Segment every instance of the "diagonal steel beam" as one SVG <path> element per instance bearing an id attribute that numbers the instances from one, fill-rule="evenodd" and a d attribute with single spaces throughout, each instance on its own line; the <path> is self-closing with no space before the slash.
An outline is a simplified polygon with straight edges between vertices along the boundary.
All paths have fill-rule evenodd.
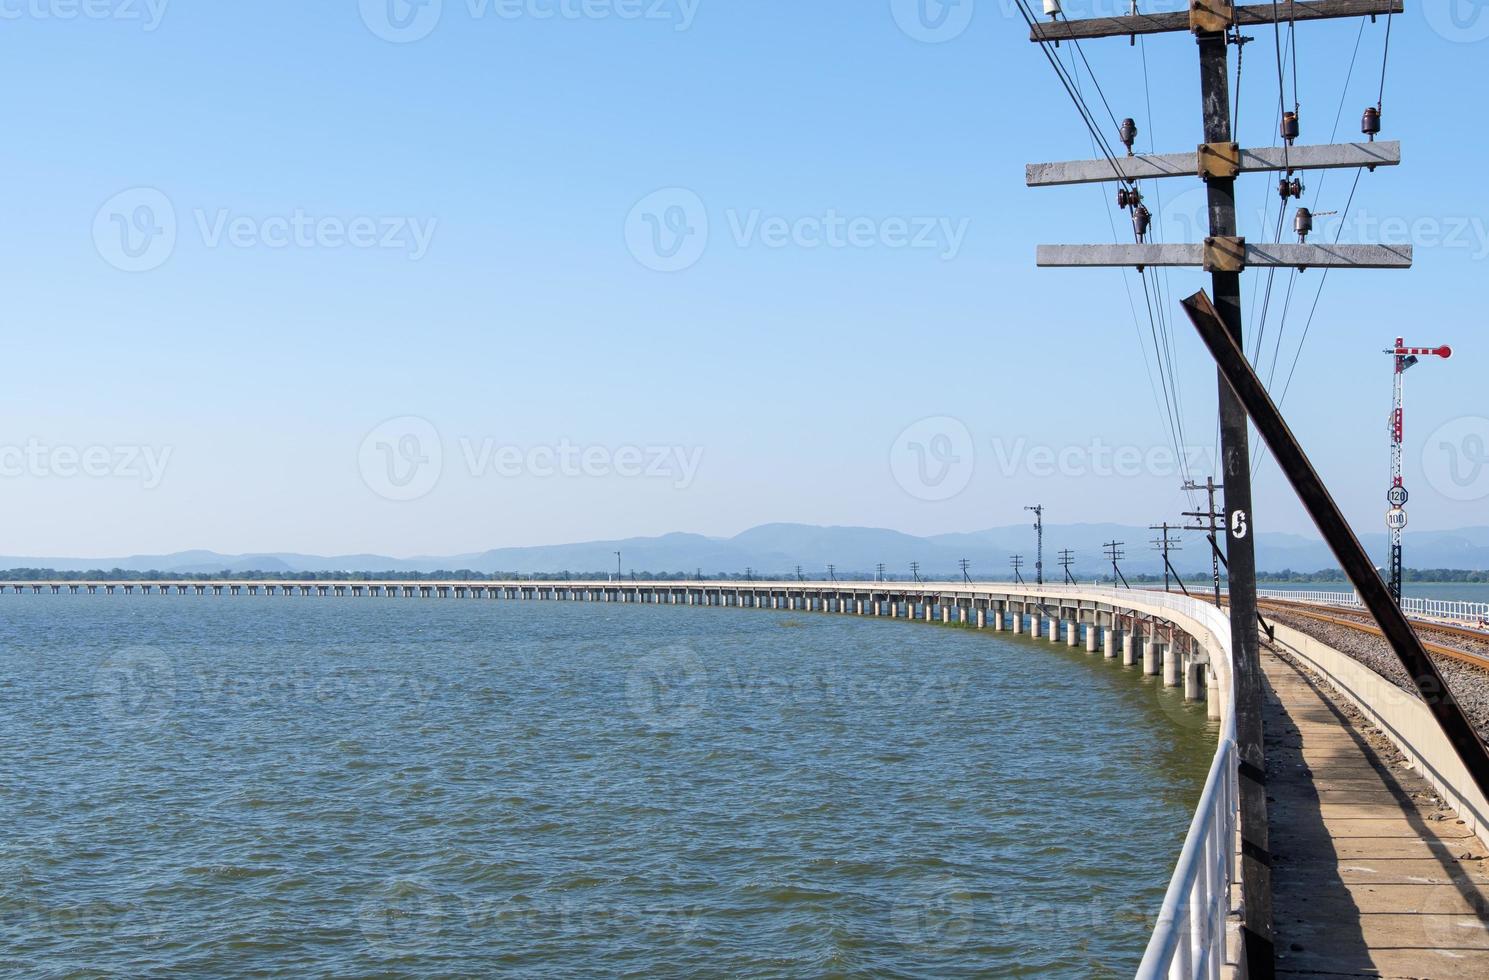
<path id="1" fill-rule="evenodd" d="M 1043 42 L 1190 31 L 1190 16 L 1188 9 L 1183 11 L 1103 18 L 1092 18 L 1035 23 L 1029 39 L 1034 42 Z M 1247 26 L 1363 16 L 1381 16 L 1405 12 L 1403 0 L 1312 0 L 1308 2 L 1259 3 L 1235 7 L 1235 25 Z"/>
<path id="2" fill-rule="evenodd" d="M 1489 747 L 1478 735 L 1385 584 L 1301 446 L 1235 340 L 1230 335 L 1207 294 L 1202 291 L 1181 302 L 1228 384 L 1233 390 L 1384 635 L 1483 797 L 1489 798 Z"/>
<path id="3" fill-rule="evenodd" d="M 1198 152 L 1118 157 L 1114 162 L 1104 159 L 1029 164 L 1026 168 L 1026 184 L 1031 187 L 1054 186 L 1173 177 L 1198 177 L 1200 172 Z M 1315 170 L 1391 166 L 1401 163 L 1401 144 L 1395 140 L 1381 142 L 1245 149 L 1240 151 L 1239 173 L 1276 172 L 1287 170 Z"/>

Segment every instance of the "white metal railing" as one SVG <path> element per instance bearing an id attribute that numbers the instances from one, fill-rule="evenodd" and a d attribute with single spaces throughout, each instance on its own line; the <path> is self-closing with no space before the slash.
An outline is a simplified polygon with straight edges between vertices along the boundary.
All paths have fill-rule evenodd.
<path id="1" fill-rule="evenodd" d="M 1407 615 L 1489 626 L 1489 602 L 1403 597 L 1401 604 L 1403 612 Z M 1258 596 L 1280 600 L 1321 604 L 1354 609 L 1363 609 L 1364 605 L 1356 592 L 1258 590 Z"/>

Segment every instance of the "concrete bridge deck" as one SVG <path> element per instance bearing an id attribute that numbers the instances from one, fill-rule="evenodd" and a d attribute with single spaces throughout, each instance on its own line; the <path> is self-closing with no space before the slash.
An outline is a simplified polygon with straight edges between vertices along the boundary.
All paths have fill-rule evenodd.
<path id="1" fill-rule="evenodd" d="M 1446 807 L 1419 773 L 1404 767 L 1389 741 L 1366 726 L 1356 711 L 1294 663 L 1264 651 L 1266 744 L 1277 966 L 1280 976 L 1370 976 L 1424 978 L 1489 978 L 1489 849 Z"/>

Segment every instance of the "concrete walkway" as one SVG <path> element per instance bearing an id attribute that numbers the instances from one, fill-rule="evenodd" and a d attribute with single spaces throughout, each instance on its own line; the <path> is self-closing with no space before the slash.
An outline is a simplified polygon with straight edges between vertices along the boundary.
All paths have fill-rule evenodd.
<path id="1" fill-rule="evenodd" d="M 1489 966 L 1489 850 L 1463 826 L 1418 774 L 1406 768 L 1390 743 L 1363 723 L 1353 706 L 1327 696 L 1313 678 L 1265 649 L 1262 655 L 1267 687 L 1265 723 L 1278 973 L 1283 976 L 1356 976 L 1416 978 L 1487 978 Z"/>

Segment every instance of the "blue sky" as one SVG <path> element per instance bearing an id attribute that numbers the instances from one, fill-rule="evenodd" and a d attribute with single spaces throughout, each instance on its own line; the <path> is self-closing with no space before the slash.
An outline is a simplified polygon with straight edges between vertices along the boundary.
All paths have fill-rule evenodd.
<path id="1" fill-rule="evenodd" d="M 1126 221 L 1104 188 L 1026 189 L 1024 163 L 1092 156 L 1090 138 L 1010 3 L 965 0 L 931 30 L 913 2 L 658 0 L 451 0 L 417 9 L 384 0 L 233 4 L 5 0 L 0 9 L 7 111 L 0 248 L 9 271 L 0 352 L 9 368 L 0 443 L 0 492 L 11 515 L 0 554 L 104 554 L 189 548 L 417 554 L 683 530 L 725 535 L 765 521 L 864 524 L 927 533 L 1013 524 L 1039 499 L 1053 522 L 1174 520 L 1185 505 L 1180 468 L 1160 456 L 1174 442 L 1154 388 L 1148 320 L 1127 306 L 1132 272 L 1035 270 L 1036 243 L 1110 240 Z M 1363 176 L 1341 239 L 1416 243 L 1414 271 L 1330 275 L 1286 402 L 1287 413 L 1353 520 L 1375 531 L 1386 509 L 1390 339 L 1456 346 L 1456 357 L 1409 374 L 1407 474 L 1414 528 L 1489 523 L 1481 283 L 1489 248 L 1489 200 L 1464 170 L 1489 152 L 1473 108 L 1489 46 L 1489 9 L 1439 2 L 1394 18 L 1382 138 L 1402 139 L 1406 166 Z M 1194 44 L 1186 34 L 1083 45 L 1112 111 L 1139 119 L 1139 148 L 1179 152 L 1200 141 Z M 1297 29 L 1304 142 L 1357 139 L 1360 110 L 1377 99 L 1386 21 L 1307 24 Z M 1214 371 L 1177 309 L 1170 310 L 1179 408 L 1196 454 L 1214 448 Z M 1253 29 L 1241 83 L 1240 142 L 1273 145 L 1278 96 L 1274 34 Z M 1297 532 L 1309 525 L 1272 466 L 1258 471 L 1257 527 Z M 1148 200 L 1178 241 L 1203 192 L 1181 179 Z M 1298 276 L 1280 348 L 1285 375 L 1321 274 Z M 1272 178 L 1242 184 L 1243 232 L 1267 238 L 1258 213 L 1276 209 Z M 1342 210 L 1354 174 L 1303 177 L 1315 211 Z M 1170 301 L 1208 284 L 1197 272 L 1159 280 Z M 1275 284 L 1265 368 L 1291 273 Z M 1361 50 L 1340 111 L 1344 75 L 1358 36 Z"/>

